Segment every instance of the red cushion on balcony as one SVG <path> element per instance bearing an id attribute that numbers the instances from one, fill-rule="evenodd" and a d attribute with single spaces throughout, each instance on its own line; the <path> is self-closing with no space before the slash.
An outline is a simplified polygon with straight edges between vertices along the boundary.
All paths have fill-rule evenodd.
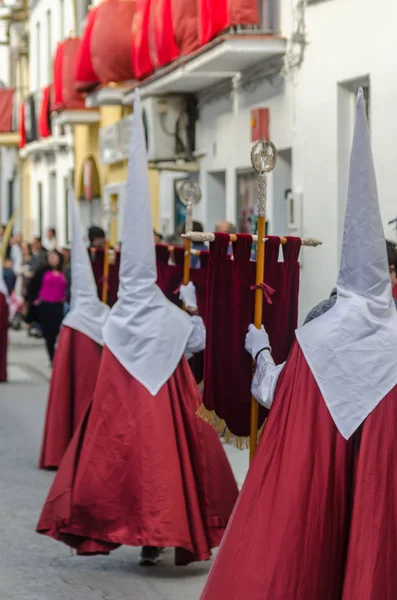
<path id="1" fill-rule="evenodd" d="M 185 2 L 182 0 L 172 0 L 172 11 L 174 31 L 175 40 L 180 52 L 180 55 L 185 56 L 192 53 L 199 48 L 200 44 L 199 21 L 199 0 L 189 0 Z"/>
<path id="2" fill-rule="evenodd" d="M 152 0 L 150 7 L 149 30 L 149 45 L 151 60 L 153 65 L 156 69 L 166 65 L 176 59 L 179 55 L 179 50 L 175 40 L 173 17 L 173 0 Z M 178 0 L 180 4 L 182 0 Z"/>
<path id="3" fill-rule="evenodd" d="M 112 82 L 121 82 L 133 79 L 133 73 L 131 55 L 132 25 L 136 5 L 135 0 L 106 0 L 98 6 L 91 38 L 91 57 L 93 68 L 101 83 L 106 84 Z"/>
<path id="4" fill-rule="evenodd" d="M 257 25 L 259 22 L 258 5 L 257 0 L 200 0 L 200 18 L 201 40 L 202 44 L 207 43 L 217 35 L 228 28 L 241 25 L 242 26 Z"/>
<path id="5" fill-rule="evenodd" d="M 136 5 L 136 10 L 133 18 L 132 31 L 132 57 L 133 71 L 136 79 L 143 79 L 148 76 L 153 72 L 154 68 L 151 55 L 149 43 L 149 23 L 151 11 L 151 4 L 154 0 L 137 0 Z"/>
<path id="6" fill-rule="evenodd" d="M 71 110 L 76 109 L 85 109 L 85 101 L 83 96 L 75 90 L 74 78 L 75 64 L 80 46 L 80 38 L 69 38 L 58 44 L 56 52 L 53 67 L 53 78 L 54 82 L 53 89 L 54 91 L 52 108 L 57 111 L 67 109 Z"/>
<path id="7" fill-rule="evenodd" d="M 97 8 L 94 8 L 88 12 L 86 24 L 81 40 L 80 46 L 76 58 L 74 75 L 76 91 L 88 91 L 94 88 L 99 83 L 99 79 L 94 70 L 91 57 L 91 43 L 92 33 L 97 13 Z"/>
<path id="8" fill-rule="evenodd" d="M 51 86 L 46 86 L 48 87 L 44 88 L 40 107 L 39 126 L 39 137 L 44 138 L 51 136 L 50 115 L 51 91 Z"/>

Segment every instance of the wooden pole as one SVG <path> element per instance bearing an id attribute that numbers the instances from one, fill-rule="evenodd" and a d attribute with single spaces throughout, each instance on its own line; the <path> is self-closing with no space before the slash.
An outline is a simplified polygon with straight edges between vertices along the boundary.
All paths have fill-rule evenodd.
<path id="1" fill-rule="evenodd" d="M 259 286 L 264 280 L 265 248 L 265 244 L 263 240 L 265 235 L 265 229 L 266 217 L 265 216 L 258 216 L 258 237 L 256 259 L 256 285 Z M 251 413 L 250 436 L 250 463 L 252 460 L 256 451 L 257 441 L 258 424 L 259 412 L 259 407 L 258 403 L 252 395 L 251 400 Z M 263 299 L 263 290 L 258 286 L 255 291 L 254 310 L 254 325 L 260 330 L 262 323 Z"/>
<path id="2" fill-rule="evenodd" d="M 104 258 L 103 273 L 102 296 L 102 302 L 107 304 L 108 298 L 108 293 L 109 271 L 109 242 L 106 240 L 104 248 Z"/>
<path id="3" fill-rule="evenodd" d="M 258 174 L 258 213 L 256 269 L 256 285 L 254 305 L 254 324 L 259 330 L 262 326 L 263 292 L 260 285 L 265 279 L 265 235 L 267 188 L 267 181 L 266 174 L 273 170 L 277 159 L 277 151 L 273 144 L 265 140 L 261 140 L 253 146 L 251 154 L 251 161 L 254 169 Z M 254 397 L 251 397 L 250 445 L 250 462 L 252 462 L 256 450 L 258 433 L 259 406 Z"/>

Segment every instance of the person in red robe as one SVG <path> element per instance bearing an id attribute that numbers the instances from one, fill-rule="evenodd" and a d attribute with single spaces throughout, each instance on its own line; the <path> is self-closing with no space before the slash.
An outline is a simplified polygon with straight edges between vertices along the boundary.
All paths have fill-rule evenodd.
<path id="1" fill-rule="evenodd" d="M 341 263 L 337 289 L 337 299 L 333 307 L 297 330 L 297 340 L 285 365 L 275 367 L 266 332 L 250 327 L 245 346 L 258 361 L 252 390 L 259 402 L 272 409 L 229 526 L 201 597 L 205 600 L 249 598 L 253 600 L 380 600 L 397 598 L 397 482 L 397 314 L 393 299 L 368 132 L 363 92 L 359 90 Z"/>
<path id="2" fill-rule="evenodd" d="M 212 548 L 219 546 L 238 494 L 238 488 L 217 433 L 195 415 L 202 400 L 184 354 L 203 350 L 203 326 L 166 299 L 156 284 L 157 275 L 151 218 L 145 139 L 138 92 L 135 98 L 121 250 L 119 297 L 111 311 L 104 330 L 104 347 L 94 396 L 60 466 L 40 516 L 37 531 L 70 545 L 81 555 L 106 554 L 121 545 L 142 546 L 141 565 L 154 565 L 159 560 L 160 548 L 175 548 L 175 564 L 180 565 L 209 560 Z"/>
<path id="3" fill-rule="evenodd" d="M 8 339 L 9 317 L 9 308 L 8 304 L 9 298 L 9 292 L 3 276 L 3 269 L 1 257 L 0 258 L 0 383 L 7 381 L 7 357 Z"/>
<path id="4" fill-rule="evenodd" d="M 78 210 L 71 190 L 69 196 L 69 211 L 72 221 L 71 292 L 71 309 L 64 319 L 57 346 L 53 365 L 39 465 L 40 469 L 54 469 L 58 467 L 93 395 L 98 375 L 103 343 L 102 331 L 109 313 L 109 308 L 99 300 L 94 277 L 88 254 L 85 248 L 80 230 Z"/>

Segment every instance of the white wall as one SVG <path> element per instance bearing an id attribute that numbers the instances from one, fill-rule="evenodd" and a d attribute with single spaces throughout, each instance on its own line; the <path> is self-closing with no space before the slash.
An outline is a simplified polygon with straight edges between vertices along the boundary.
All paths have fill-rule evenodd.
<path id="1" fill-rule="evenodd" d="M 31 11 L 30 18 L 30 87 L 31 91 L 35 91 L 51 83 L 51 72 L 50 61 L 53 59 L 58 42 L 68 36 L 73 27 L 73 12 L 71 0 L 39 0 Z M 48 21 L 47 12 L 50 11 L 51 34 L 49 40 L 48 31 Z"/>
<path id="2" fill-rule="evenodd" d="M 39 160 L 32 163 L 32 175 L 31 180 L 32 190 L 32 230 L 35 235 L 39 234 L 39 211 L 38 184 L 42 183 L 43 211 L 43 236 L 45 238 L 47 227 L 55 227 L 57 231 L 57 237 L 58 243 L 62 245 L 68 243 L 66 236 L 66 219 L 65 186 L 65 178 L 70 178 L 70 173 L 73 168 L 73 152 L 60 152 L 56 155 L 56 159 L 53 163 L 44 157 Z M 54 171 L 56 174 L 56 198 L 53 198 L 50 189 L 50 173 Z M 54 203 L 56 203 L 56 207 L 54 211 Z"/>
<path id="3" fill-rule="evenodd" d="M 355 88 L 351 79 L 359 84 L 369 78 L 371 134 L 382 214 L 387 236 L 395 237 L 395 233 L 386 223 L 397 215 L 396 147 L 395 136 L 397 129 L 397 79 L 396 74 L 397 38 L 394 31 L 397 18 L 397 3 L 392 0 L 379 0 L 376 4 L 359 0 L 322 0 L 306 7 L 306 28 L 308 40 L 303 66 L 290 78 L 263 82 L 253 91 L 239 91 L 200 108 L 197 147 L 207 153 L 201 162 L 201 180 L 203 200 L 200 210 L 202 220 L 209 226 L 209 212 L 206 178 L 209 171 L 226 170 L 226 219 L 236 222 L 236 169 L 250 168 L 250 109 L 256 107 L 268 107 L 270 111 L 270 138 L 279 150 L 292 148 L 292 189 L 303 196 L 301 236 L 320 238 L 322 247 L 305 249 L 302 254 L 300 313 L 302 319 L 314 304 L 328 296 L 336 281 L 339 266 L 340 246 L 346 197 L 353 116 L 352 101 Z M 280 220 L 279 208 L 273 204 L 279 196 L 279 183 L 275 181 L 274 198 L 272 176 L 269 176 L 268 213 L 271 227 Z M 282 33 L 288 38 L 293 30 L 292 9 L 297 0 L 282 0 Z"/>

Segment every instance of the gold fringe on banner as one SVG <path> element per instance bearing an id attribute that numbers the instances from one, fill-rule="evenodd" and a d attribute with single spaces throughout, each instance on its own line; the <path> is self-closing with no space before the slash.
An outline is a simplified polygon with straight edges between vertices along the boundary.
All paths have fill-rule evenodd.
<path id="1" fill-rule="evenodd" d="M 202 403 L 196 413 L 197 416 L 216 430 L 218 434 L 223 436 L 226 443 L 240 450 L 245 450 L 250 448 L 250 436 L 243 437 L 235 435 L 227 426 L 225 421 L 217 416 L 216 412 L 207 409 L 203 403 Z M 257 439 L 259 440 L 263 431 L 266 421 L 258 431 Z"/>

